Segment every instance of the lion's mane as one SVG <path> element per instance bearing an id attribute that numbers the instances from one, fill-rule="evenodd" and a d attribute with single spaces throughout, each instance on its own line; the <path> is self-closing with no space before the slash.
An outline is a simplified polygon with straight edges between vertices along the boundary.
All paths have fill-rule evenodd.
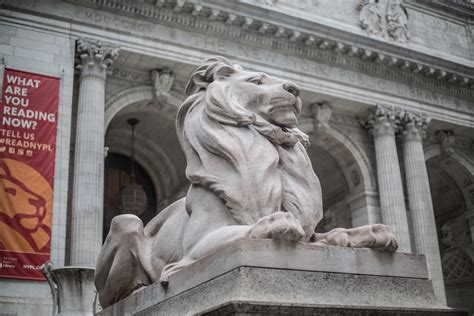
<path id="1" fill-rule="evenodd" d="M 232 87 L 232 74 L 243 70 L 240 66 L 232 65 L 224 57 L 212 57 L 194 71 L 186 89 L 187 98 L 179 109 L 177 117 L 177 133 L 187 160 L 186 176 L 193 185 L 197 185 L 213 191 L 224 203 L 237 224 L 252 225 L 262 217 L 278 211 L 292 212 L 300 221 L 306 234 L 306 241 L 311 237 L 317 224 L 322 217 L 322 205 L 320 184 L 313 170 L 305 149 L 308 142 L 307 136 L 299 130 L 281 128 L 270 123 L 258 114 L 251 111 L 230 96 L 229 91 Z M 215 79 L 222 76 L 227 77 L 228 81 Z"/>

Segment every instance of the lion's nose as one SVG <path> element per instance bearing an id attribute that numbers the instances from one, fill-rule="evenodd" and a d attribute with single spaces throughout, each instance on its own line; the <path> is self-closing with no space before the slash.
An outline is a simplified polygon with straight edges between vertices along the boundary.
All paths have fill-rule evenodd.
<path id="1" fill-rule="evenodd" d="M 283 89 L 294 95 L 296 97 L 298 97 L 300 93 L 300 91 L 299 89 L 294 83 L 290 82 L 285 82 L 283 85 Z"/>

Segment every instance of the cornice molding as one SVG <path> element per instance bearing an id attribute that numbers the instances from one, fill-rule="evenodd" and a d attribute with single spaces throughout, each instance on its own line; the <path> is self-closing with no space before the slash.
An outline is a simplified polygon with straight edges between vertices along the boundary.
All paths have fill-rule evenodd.
<path id="1" fill-rule="evenodd" d="M 474 2 L 467 0 L 441 0 L 431 1 L 415 0 L 414 2 L 422 6 L 427 6 L 435 8 L 439 10 L 450 12 L 454 14 L 469 18 L 474 18 Z"/>
<path id="2" fill-rule="evenodd" d="M 401 81 L 464 98 L 474 98 L 474 72 L 472 68 L 460 66 L 451 62 L 452 70 L 438 65 L 444 65 L 449 62 L 440 59 L 439 62 L 428 63 L 402 57 L 395 54 L 378 51 L 345 40 L 339 40 L 333 37 L 309 32 L 283 25 L 278 25 L 253 16 L 238 15 L 231 11 L 187 1 L 179 0 L 169 0 L 157 1 L 155 5 L 144 3 L 121 2 L 114 0 L 64 0 L 71 3 L 117 12 L 127 15 L 139 16 L 143 19 L 157 21 L 164 24 L 174 25 L 178 24 L 183 28 L 235 39 L 282 51 L 312 59 L 343 68 L 348 68 L 397 81 Z M 377 46 L 385 47 L 389 45 L 377 42 Z"/>

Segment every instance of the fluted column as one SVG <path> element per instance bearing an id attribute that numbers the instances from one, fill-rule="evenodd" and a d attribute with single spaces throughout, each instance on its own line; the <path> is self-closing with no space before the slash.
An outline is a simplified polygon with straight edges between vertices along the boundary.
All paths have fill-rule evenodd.
<path id="1" fill-rule="evenodd" d="M 374 110 L 370 112 L 367 119 L 363 124 L 374 137 L 376 160 L 378 185 L 383 223 L 389 226 L 397 238 L 399 246 L 398 251 L 405 252 L 411 252 L 409 230 L 400 169 L 395 138 L 395 131 L 398 122 L 395 114 L 392 110 L 377 106 Z"/>
<path id="2" fill-rule="evenodd" d="M 72 216 L 71 251 L 71 265 L 90 267 L 95 267 L 96 259 L 102 245 L 103 191 L 104 177 L 104 140 L 105 82 L 107 68 L 118 55 L 118 50 L 103 46 L 100 42 L 87 41 L 80 39 L 77 45 L 77 51 L 79 58 L 79 63 L 77 67 L 80 71 L 80 79 L 76 135 L 74 171 Z"/>
<path id="3" fill-rule="evenodd" d="M 414 248 L 415 252 L 424 254 L 426 258 L 428 270 L 432 281 L 435 293 L 439 301 L 446 304 L 446 300 L 439 247 L 435 220 L 429 183 L 422 142 L 425 135 L 426 126 L 429 120 L 406 113 L 401 117 L 401 133 L 407 192 L 413 230 Z"/>

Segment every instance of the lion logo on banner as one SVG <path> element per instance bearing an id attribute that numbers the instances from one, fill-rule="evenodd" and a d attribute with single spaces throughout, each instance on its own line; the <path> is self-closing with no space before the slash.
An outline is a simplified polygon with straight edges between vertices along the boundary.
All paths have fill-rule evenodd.
<path id="1" fill-rule="evenodd" d="M 3 250 L 19 252 L 48 252 L 50 247 L 51 223 L 51 201 L 52 191 L 50 186 L 44 178 L 35 170 L 29 166 L 20 162 L 9 159 L 0 159 L 0 249 Z"/>

